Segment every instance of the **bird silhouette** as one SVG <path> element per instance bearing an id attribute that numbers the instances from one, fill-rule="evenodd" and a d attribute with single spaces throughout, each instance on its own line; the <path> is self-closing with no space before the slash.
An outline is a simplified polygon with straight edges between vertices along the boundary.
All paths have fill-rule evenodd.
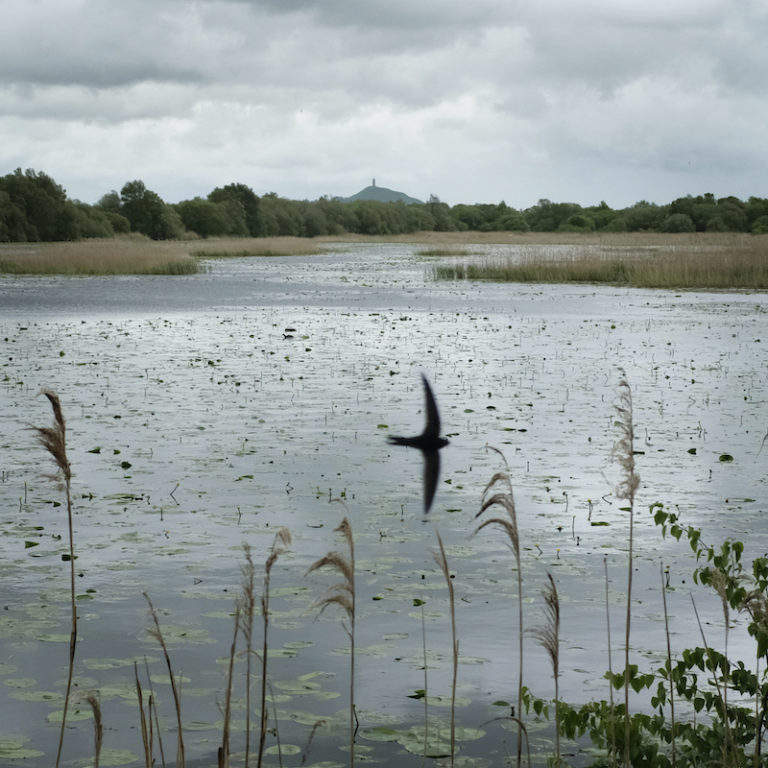
<path id="1" fill-rule="evenodd" d="M 427 378 L 422 374 L 425 395 L 426 415 L 426 422 L 423 432 L 419 435 L 411 437 L 388 436 L 388 443 L 395 445 L 402 445 L 418 448 L 422 453 L 424 462 L 423 471 L 424 513 L 428 513 L 435 495 L 440 469 L 440 461 L 439 450 L 449 444 L 448 440 L 440 436 L 440 418 L 436 402 Z"/>

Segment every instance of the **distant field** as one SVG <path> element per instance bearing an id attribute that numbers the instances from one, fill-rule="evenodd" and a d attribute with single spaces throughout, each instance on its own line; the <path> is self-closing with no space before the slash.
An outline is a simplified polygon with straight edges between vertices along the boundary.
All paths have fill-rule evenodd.
<path id="1" fill-rule="evenodd" d="M 0 244 L 0 273 L 93 275 L 142 274 L 180 275 L 197 272 L 199 258 L 256 257 L 299 255 L 332 251 L 337 243 L 396 242 L 424 245 L 417 253 L 423 256 L 456 256 L 455 264 L 435 266 L 435 276 L 444 279 L 462 278 L 527 282 L 602 282 L 650 287 L 687 288 L 768 288 L 768 235 L 718 234 L 605 233 L 601 234 L 491 232 L 422 232 L 388 237 L 352 235 L 318 237 L 230 238 L 184 241 L 154 241 L 138 237 L 59 243 Z M 473 254 L 471 245 L 511 245 L 509 257 L 504 252 L 482 259 Z M 558 258 L 541 246 L 573 245 L 567 258 Z"/>

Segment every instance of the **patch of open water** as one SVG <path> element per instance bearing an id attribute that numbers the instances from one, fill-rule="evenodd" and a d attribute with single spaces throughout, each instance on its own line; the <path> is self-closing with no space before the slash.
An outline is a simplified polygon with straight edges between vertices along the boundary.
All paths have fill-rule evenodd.
<path id="1" fill-rule="evenodd" d="M 311 604 L 334 579 L 305 572 L 316 558 L 343 545 L 332 531 L 345 513 L 351 521 L 357 550 L 359 746 L 369 760 L 406 760 L 413 743 L 404 734 L 423 721 L 423 702 L 407 697 L 424 686 L 422 616 L 413 599 L 424 600 L 430 696 L 430 725 L 447 724 L 451 666 L 447 590 L 433 558 L 436 528 L 443 537 L 455 583 L 460 654 L 458 722 L 473 729 L 506 712 L 492 702 L 516 698 L 516 573 L 504 538 L 488 529 L 473 537 L 482 489 L 501 463 L 486 443 L 505 451 L 515 488 L 523 559 L 526 627 L 542 622 L 541 591 L 547 570 L 557 579 L 562 605 L 561 695 L 574 703 L 605 696 L 606 648 L 603 559 L 608 561 L 615 669 L 621 666 L 628 520 L 613 492 L 619 472 L 611 460 L 619 368 L 626 370 L 633 392 L 642 484 L 638 494 L 632 656 L 644 668 L 661 661 L 665 645 L 658 564 L 670 564 L 673 652 L 697 643 L 690 605 L 692 559 L 686 544 L 663 540 L 646 509 L 656 500 L 676 509 L 714 543 L 729 535 L 746 541 L 746 558 L 768 552 L 765 501 L 768 299 L 765 295 L 680 293 L 609 288 L 433 282 L 430 265 L 411 245 L 375 245 L 315 256 L 215 261 L 197 276 L 141 278 L 0 278 L 0 536 L 3 609 L 0 615 L 0 737 L 17 737 L 21 746 L 0 756 L 6 764 L 48 765 L 57 740 L 69 639 L 66 514 L 61 493 L 42 476 L 53 467 L 27 427 L 51 422 L 48 402 L 34 396 L 42 386 L 57 390 L 68 420 L 68 446 L 73 472 L 80 625 L 76 670 L 78 688 L 100 690 L 110 764 L 142 764 L 132 662 L 147 663 L 163 713 L 167 753 L 174 741 L 170 691 L 157 644 L 147 635 L 146 590 L 158 609 L 182 689 L 188 760 L 210 764 L 220 738 L 226 664 L 246 540 L 260 568 L 279 526 L 289 527 L 294 543 L 273 568 L 270 672 L 282 743 L 303 747 L 317 718 L 327 720 L 314 739 L 309 762 L 344 763 L 348 655 L 340 617 L 329 608 L 318 620 Z M 414 451 L 389 446 L 384 437 L 422 429 L 421 370 L 432 382 L 450 444 L 443 452 L 442 478 L 428 522 L 421 515 L 421 459 Z M 493 764 L 514 751 L 514 734 L 497 723 L 463 734 L 460 754 Z M 548 660 L 531 636 L 525 639 L 527 684 L 543 697 L 553 695 Z M 73 721 L 65 740 L 65 758 L 84 765 L 92 748 L 89 721 Z M 706 592 L 696 597 L 715 648 L 723 635 L 718 599 Z M 242 750 L 244 661 L 238 659 L 232 750 Z M 748 647 L 737 622 L 730 648 Z"/>

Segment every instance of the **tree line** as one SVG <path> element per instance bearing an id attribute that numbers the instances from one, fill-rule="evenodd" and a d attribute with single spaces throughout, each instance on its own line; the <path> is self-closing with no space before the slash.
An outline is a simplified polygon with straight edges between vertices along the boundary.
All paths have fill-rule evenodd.
<path id="1" fill-rule="evenodd" d="M 495 204 L 458 204 L 451 207 L 432 194 L 425 204 L 357 200 L 350 203 L 324 196 L 314 201 L 285 199 L 272 192 L 259 196 L 246 184 L 234 183 L 218 187 L 206 196 L 169 204 L 140 180 L 128 181 L 119 192 L 112 190 L 93 205 L 69 199 L 63 187 L 43 172 L 19 169 L 0 178 L 0 242 L 60 241 L 110 237 L 135 232 L 156 240 L 222 236 L 262 237 L 287 235 L 305 237 L 351 233 L 374 235 L 395 235 L 418 231 L 621 232 L 644 231 L 673 233 L 688 232 L 729 232 L 768 233 L 768 198 L 750 197 L 746 202 L 732 196 L 717 198 L 712 194 L 682 197 L 662 206 L 642 200 L 624 209 L 613 209 L 604 202 L 592 207 L 540 199 L 535 205 L 518 211 L 502 202 Z"/>

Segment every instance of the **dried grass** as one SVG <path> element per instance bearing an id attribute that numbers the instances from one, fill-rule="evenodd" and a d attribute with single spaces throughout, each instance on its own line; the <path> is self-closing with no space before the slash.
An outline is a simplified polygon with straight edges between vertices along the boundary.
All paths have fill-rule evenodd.
<path id="1" fill-rule="evenodd" d="M 572 244 L 576 247 L 564 258 L 560 249 L 542 252 L 542 245 L 516 248 L 508 254 L 463 264 L 437 266 L 433 274 L 440 279 L 472 279 L 505 282 L 554 283 L 603 283 L 648 288 L 693 289 L 730 289 L 735 288 L 763 290 L 768 288 L 768 237 L 745 235 L 672 236 L 647 233 L 640 237 L 634 233 L 603 240 L 588 239 L 569 243 L 546 242 L 553 245 Z"/>
<path id="2" fill-rule="evenodd" d="M 189 253 L 189 243 L 178 241 L 152 241 L 144 238 L 130 237 L 128 238 L 102 239 L 68 242 L 2 245 L 0 249 L 0 273 L 23 274 L 101 275 L 142 274 L 175 275 L 196 273 L 199 264 Z"/>

